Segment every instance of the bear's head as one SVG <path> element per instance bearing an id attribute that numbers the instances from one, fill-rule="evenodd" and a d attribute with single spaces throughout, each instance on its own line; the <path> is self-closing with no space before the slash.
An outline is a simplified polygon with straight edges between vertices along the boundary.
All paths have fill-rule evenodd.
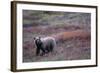
<path id="1" fill-rule="evenodd" d="M 41 37 L 34 37 L 35 45 L 38 47 L 36 48 L 41 48 L 42 44 Z"/>

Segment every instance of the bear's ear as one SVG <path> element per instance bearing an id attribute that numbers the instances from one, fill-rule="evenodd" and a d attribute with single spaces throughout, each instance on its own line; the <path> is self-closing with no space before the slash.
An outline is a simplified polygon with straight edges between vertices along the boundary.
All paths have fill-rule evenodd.
<path id="1" fill-rule="evenodd" d="M 40 39 L 41 39 L 40 35 L 39 38 Z"/>
<path id="2" fill-rule="evenodd" d="M 32 38 L 35 40 L 36 40 L 36 37 Z"/>

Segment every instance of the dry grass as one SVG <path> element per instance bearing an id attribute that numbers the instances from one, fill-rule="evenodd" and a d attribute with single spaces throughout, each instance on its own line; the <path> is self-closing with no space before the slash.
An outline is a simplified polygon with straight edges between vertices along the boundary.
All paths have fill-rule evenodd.
<path id="1" fill-rule="evenodd" d="M 23 55 L 23 61 L 26 62 L 45 61 L 53 61 L 68 60 L 75 60 L 86 59 L 90 59 L 90 49 L 91 51 L 90 44 L 91 39 L 90 37 L 90 33 L 83 30 L 78 30 L 74 31 L 66 31 L 54 34 L 53 34 L 50 35 L 50 33 L 48 34 L 56 39 L 57 45 L 53 52 L 46 54 L 43 56 L 36 56 L 35 51 L 36 53 L 36 48 L 34 42 L 34 40 L 32 40 L 32 36 L 34 36 L 34 34 L 32 35 L 31 33 L 31 37 L 27 38 L 29 40 L 25 42 L 24 41 L 23 52 L 24 50 Z M 43 35 L 42 33 L 41 36 Z"/>

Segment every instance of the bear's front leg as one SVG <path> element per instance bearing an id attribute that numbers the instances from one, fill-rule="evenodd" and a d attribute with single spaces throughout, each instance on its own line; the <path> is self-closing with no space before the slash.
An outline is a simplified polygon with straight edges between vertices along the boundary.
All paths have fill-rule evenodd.
<path id="1" fill-rule="evenodd" d="M 39 55 L 43 56 L 46 52 L 45 48 L 41 48 L 42 53 Z"/>
<path id="2" fill-rule="evenodd" d="M 40 53 L 40 48 L 37 48 L 36 51 L 36 55 L 37 57 Z"/>

